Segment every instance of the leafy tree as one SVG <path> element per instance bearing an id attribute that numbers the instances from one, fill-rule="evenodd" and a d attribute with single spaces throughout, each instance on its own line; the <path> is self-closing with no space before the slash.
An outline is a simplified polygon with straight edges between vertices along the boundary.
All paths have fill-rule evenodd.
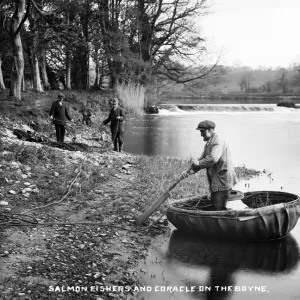
<path id="1" fill-rule="evenodd" d="M 245 91 L 246 93 L 247 89 L 247 82 L 245 78 L 243 77 L 242 77 L 239 82 L 239 84 L 241 92 Z"/>
<path id="2" fill-rule="evenodd" d="M 285 72 L 283 72 L 279 80 L 279 83 L 278 84 L 281 89 L 283 94 L 287 93 L 287 81 Z"/>
<path id="3" fill-rule="evenodd" d="M 272 90 L 272 85 L 270 81 L 267 81 L 266 84 L 266 90 L 269 94 Z"/>
<path id="4" fill-rule="evenodd" d="M 270 93 L 272 90 L 272 85 L 270 81 L 268 81 L 263 85 L 261 87 L 261 91 L 264 92 Z"/>
<path id="5" fill-rule="evenodd" d="M 300 65 L 299 64 L 295 64 L 294 67 L 294 71 L 296 71 L 296 80 L 299 85 L 300 83 Z"/>
<path id="6" fill-rule="evenodd" d="M 252 72 L 247 72 L 249 73 L 244 74 L 240 80 L 239 85 L 242 93 L 244 91 L 246 93 L 250 92 L 251 88 L 251 84 L 253 80 L 253 76 Z"/>

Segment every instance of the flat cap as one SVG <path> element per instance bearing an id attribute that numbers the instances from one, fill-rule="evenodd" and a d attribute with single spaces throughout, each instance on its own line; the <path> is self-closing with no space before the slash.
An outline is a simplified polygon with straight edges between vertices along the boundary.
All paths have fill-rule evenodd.
<path id="1" fill-rule="evenodd" d="M 59 93 L 58 96 L 58 98 L 65 98 L 65 95 L 61 93 Z"/>
<path id="2" fill-rule="evenodd" d="M 214 129 L 216 127 L 215 123 L 209 120 L 205 120 L 203 121 L 202 121 L 199 123 L 197 128 L 196 129 L 196 130 L 209 129 Z"/>

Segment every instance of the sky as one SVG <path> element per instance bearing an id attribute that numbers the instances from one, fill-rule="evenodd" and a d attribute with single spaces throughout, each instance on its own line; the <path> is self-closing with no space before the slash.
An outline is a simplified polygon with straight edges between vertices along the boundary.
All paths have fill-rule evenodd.
<path id="1" fill-rule="evenodd" d="M 274 68 L 279 67 L 287 67 L 295 63 L 300 63 L 300 0 L 207 0 L 209 14 L 198 19 L 196 25 L 200 28 L 201 36 L 206 37 L 208 50 L 211 58 L 215 59 L 216 56 L 221 56 L 221 63 L 227 65 L 244 65 L 256 68 L 261 66 Z"/>

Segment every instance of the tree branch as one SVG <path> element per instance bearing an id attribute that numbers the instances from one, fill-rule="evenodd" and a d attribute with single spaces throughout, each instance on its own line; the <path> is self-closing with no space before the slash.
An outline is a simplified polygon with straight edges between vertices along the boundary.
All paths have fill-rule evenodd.
<path id="1" fill-rule="evenodd" d="M 157 20 L 161 13 L 162 5 L 163 0 L 159 0 L 158 7 L 156 13 L 153 18 L 152 22 L 151 23 L 151 30 L 152 34 L 153 34 L 155 26 L 155 24 Z"/>
<path id="2" fill-rule="evenodd" d="M 10 34 L 10 32 L 6 24 L 6 20 L 7 18 L 5 15 L 3 22 L 3 27 L 7 32 L 9 36 Z"/>
<path id="3" fill-rule="evenodd" d="M 46 13 L 40 9 L 38 7 L 34 0 L 29 0 L 29 3 L 30 1 L 33 6 L 40 14 L 45 15 Z"/>
<path id="4" fill-rule="evenodd" d="M 20 30 L 21 30 L 23 25 L 28 17 L 30 8 L 30 0 L 28 0 L 27 9 L 25 14 L 16 31 L 13 35 L 14 37 L 19 34 Z"/>
<path id="5" fill-rule="evenodd" d="M 182 71 L 183 75 L 179 74 L 170 74 L 171 69 L 167 69 L 169 68 L 166 66 L 164 66 L 167 72 L 159 71 L 156 73 L 165 76 L 171 80 L 176 82 L 177 83 L 182 83 L 182 84 L 186 83 L 207 77 L 217 66 L 219 61 L 219 57 L 217 61 L 209 70 L 208 70 L 200 75 L 192 76 L 188 78 L 181 78 L 184 77 L 184 70 L 180 71 L 180 74 Z M 174 69 L 173 70 L 174 72 Z"/>

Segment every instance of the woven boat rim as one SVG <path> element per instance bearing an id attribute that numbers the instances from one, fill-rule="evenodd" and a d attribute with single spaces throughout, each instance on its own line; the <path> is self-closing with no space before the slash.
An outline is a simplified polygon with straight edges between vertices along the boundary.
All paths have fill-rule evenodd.
<path id="1" fill-rule="evenodd" d="M 199 195 L 177 200 L 173 200 L 171 203 L 170 199 L 167 204 L 167 212 L 175 212 L 183 214 L 185 213 L 190 215 L 201 216 L 226 217 L 246 217 L 253 216 L 264 215 L 276 212 L 290 208 L 300 205 L 300 199 L 298 195 L 291 193 L 284 192 L 280 191 L 256 191 L 252 192 L 248 192 L 244 193 L 244 198 L 246 198 L 252 194 L 267 193 L 286 195 L 291 195 L 289 196 L 298 197 L 294 200 L 286 203 L 275 204 L 253 209 L 235 210 L 217 211 L 213 211 L 191 210 L 178 208 L 173 205 L 175 203 L 182 203 L 188 201 L 197 199 L 204 196 Z M 299 212 L 300 215 L 300 209 Z"/>

